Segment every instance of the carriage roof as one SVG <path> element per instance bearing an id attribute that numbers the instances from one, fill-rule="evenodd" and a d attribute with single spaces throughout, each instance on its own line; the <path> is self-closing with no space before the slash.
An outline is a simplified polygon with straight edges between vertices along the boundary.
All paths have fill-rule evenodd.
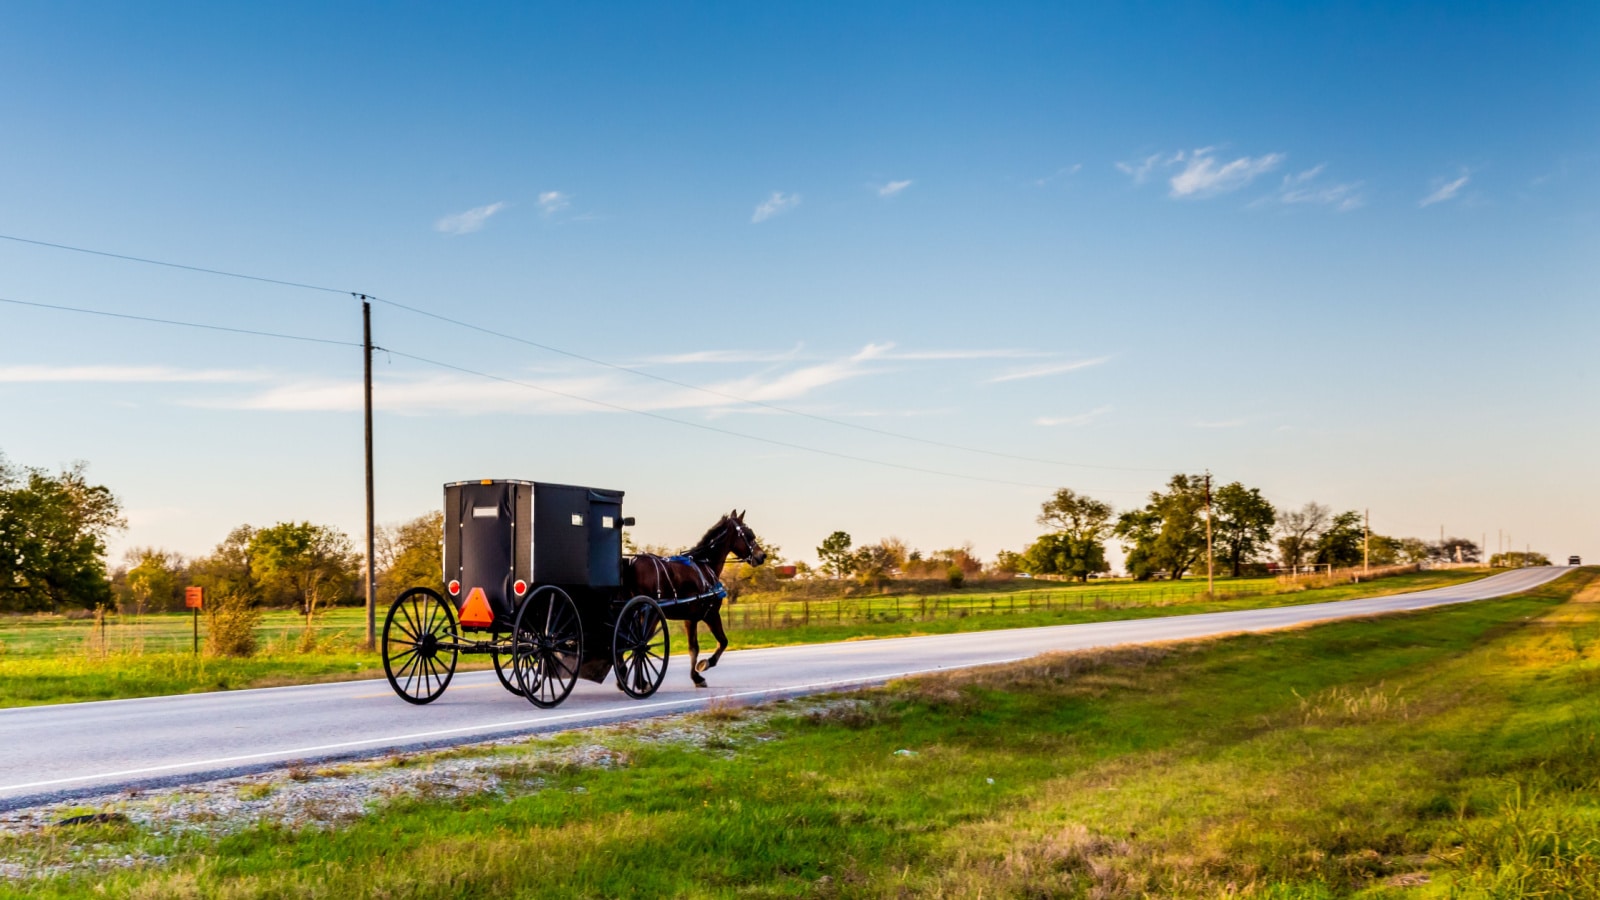
<path id="1" fill-rule="evenodd" d="M 513 479 L 483 479 L 444 484 L 444 555 L 446 582 L 457 576 L 473 582 L 492 581 L 491 594 L 507 572 L 506 585 L 520 578 L 528 583 L 614 589 L 621 584 L 623 491 Z"/>

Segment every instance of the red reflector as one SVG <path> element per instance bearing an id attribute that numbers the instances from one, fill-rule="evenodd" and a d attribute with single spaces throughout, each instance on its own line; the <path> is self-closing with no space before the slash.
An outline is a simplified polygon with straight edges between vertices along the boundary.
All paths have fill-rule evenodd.
<path id="1" fill-rule="evenodd" d="M 527 592 L 528 586 L 526 582 L 519 579 L 512 585 L 517 596 L 522 596 Z"/>
<path id="2" fill-rule="evenodd" d="M 461 584 L 458 580 L 453 580 L 448 583 L 448 591 L 453 596 L 459 596 L 461 589 Z"/>

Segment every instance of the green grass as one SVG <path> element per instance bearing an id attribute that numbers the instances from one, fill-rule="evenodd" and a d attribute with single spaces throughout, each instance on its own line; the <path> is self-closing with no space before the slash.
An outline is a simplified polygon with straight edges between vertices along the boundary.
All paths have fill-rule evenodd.
<path id="1" fill-rule="evenodd" d="M 1206 896 L 1282 898 L 1596 896 L 1600 884 L 1600 570 L 1586 569 L 1516 597 L 1293 631 L 1178 645 L 1044 656 L 1019 664 L 901 682 L 824 713 L 742 722 L 727 710 L 714 717 L 722 734 L 707 750 L 616 737 L 629 764 L 612 769 L 540 767 L 535 750 L 507 751 L 505 795 L 401 801 L 347 828 L 296 831 L 265 824 L 219 840 L 113 826 L 0 840 L 0 856 L 69 859 L 78 851 L 160 853 L 171 862 L 144 870 L 100 870 L 0 888 L 0 895 L 141 897 L 897 897 Z"/>
<path id="2" fill-rule="evenodd" d="M 313 652 L 298 651 L 305 620 L 293 611 L 267 611 L 257 632 L 264 652 L 247 659 L 195 657 L 192 652 L 192 620 L 183 613 L 108 618 L 102 629 L 91 620 L 49 616 L 14 616 L 0 619 L 0 707 L 111 699 L 340 680 L 382 677 L 381 660 L 360 648 L 366 630 L 364 609 L 334 608 L 316 617 L 317 646 Z M 1206 600 L 1203 583 L 1143 584 L 1128 582 L 1079 586 L 1048 583 L 1003 592 L 967 591 L 925 596 L 854 598 L 831 601 L 743 602 L 725 607 L 732 648 L 743 648 L 1152 617 L 1337 600 L 1438 587 L 1481 577 L 1488 570 L 1446 570 L 1400 575 L 1373 582 L 1304 590 L 1269 579 L 1219 580 L 1218 600 Z M 487 657 L 463 656 L 461 670 L 488 667 Z M 674 652 L 685 651 L 682 628 L 673 626 Z M 702 628 L 702 648 L 715 646 Z M 1270 586 L 1278 593 L 1256 593 Z"/>

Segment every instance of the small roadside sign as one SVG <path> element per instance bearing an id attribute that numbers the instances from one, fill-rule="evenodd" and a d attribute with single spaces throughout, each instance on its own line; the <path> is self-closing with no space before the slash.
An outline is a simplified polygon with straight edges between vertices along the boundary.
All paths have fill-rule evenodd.
<path id="1" fill-rule="evenodd" d="M 189 586 L 185 588 L 185 607 L 198 610 L 203 608 L 204 594 L 204 588 L 196 586 Z"/>

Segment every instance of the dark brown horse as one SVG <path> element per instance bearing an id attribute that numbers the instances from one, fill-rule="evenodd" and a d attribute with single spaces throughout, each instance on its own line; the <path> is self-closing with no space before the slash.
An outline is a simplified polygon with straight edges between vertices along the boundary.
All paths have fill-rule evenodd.
<path id="1" fill-rule="evenodd" d="M 663 557 L 652 554 L 640 554 L 627 559 L 624 566 L 625 583 L 633 593 L 654 598 L 661 602 L 666 618 L 684 621 L 690 657 L 691 677 L 697 687 L 707 686 L 700 673 L 715 666 L 728 645 L 720 614 L 726 592 L 721 583 L 722 572 L 729 554 L 753 566 L 760 566 L 767 557 L 753 533 L 744 523 L 744 513 L 732 511 L 711 527 L 697 544 L 680 556 Z M 698 624 L 704 621 L 719 644 L 714 653 L 704 661 L 699 660 Z"/>

